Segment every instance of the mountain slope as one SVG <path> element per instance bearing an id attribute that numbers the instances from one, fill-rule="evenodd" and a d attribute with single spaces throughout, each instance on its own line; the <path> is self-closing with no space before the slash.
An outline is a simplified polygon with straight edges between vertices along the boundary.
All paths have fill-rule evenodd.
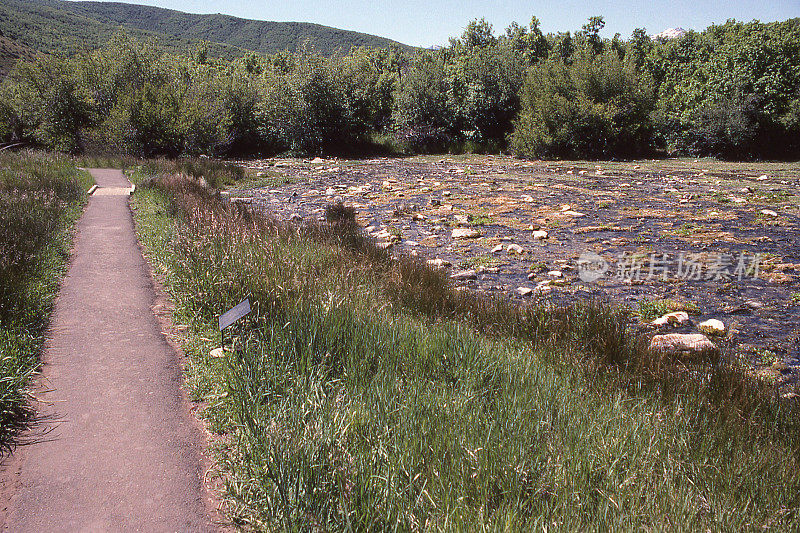
<path id="1" fill-rule="evenodd" d="M 0 80 L 6 76 L 16 62 L 21 59 L 28 61 L 34 60 L 37 55 L 35 51 L 16 42 L 11 39 L 0 35 Z"/>
<path id="2" fill-rule="evenodd" d="M 330 54 L 338 50 L 348 51 L 352 46 L 388 47 L 394 45 L 409 47 L 381 37 L 308 23 L 255 21 L 224 15 L 197 15 L 155 7 L 109 2 L 69 2 L 61 0 L 4 0 L 0 6 L 0 33 L 30 48 L 47 53 L 73 53 L 99 46 L 121 27 L 137 37 L 155 37 L 163 49 L 174 51 L 184 50 L 202 41 L 209 42 L 209 52 L 215 56 L 231 57 L 240 56 L 248 50 L 271 54 L 281 50 L 295 50 L 307 41 L 321 53 Z"/>

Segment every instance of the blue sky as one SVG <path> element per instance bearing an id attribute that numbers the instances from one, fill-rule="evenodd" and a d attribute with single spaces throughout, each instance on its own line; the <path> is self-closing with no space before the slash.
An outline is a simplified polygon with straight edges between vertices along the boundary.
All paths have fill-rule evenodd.
<path id="1" fill-rule="evenodd" d="M 743 21 L 757 19 L 765 22 L 800 17 L 800 0 L 649 0 L 592 1 L 582 0 L 511 0 L 499 2 L 468 0 L 294 0 L 290 2 L 273 2 L 246 0 L 212 1 L 184 0 L 137 0 L 126 3 L 151 5 L 195 13 L 223 13 L 245 18 L 264 20 L 311 22 L 388 37 L 411 45 L 428 46 L 447 43 L 449 37 L 458 36 L 471 19 L 484 17 L 493 25 L 498 34 L 513 21 L 526 25 L 534 14 L 540 19 L 544 33 L 579 29 L 589 16 L 602 15 L 606 21 L 605 35 L 609 37 L 618 32 L 627 38 L 635 27 L 645 27 L 650 34 L 672 27 L 701 30 L 713 23 L 722 23 L 731 18 Z"/>

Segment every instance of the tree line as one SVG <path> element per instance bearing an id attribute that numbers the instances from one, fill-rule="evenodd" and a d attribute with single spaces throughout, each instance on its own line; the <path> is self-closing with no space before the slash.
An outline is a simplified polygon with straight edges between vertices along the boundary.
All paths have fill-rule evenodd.
<path id="1" fill-rule="evenodd" d="M 504 151 L 529 158 L 621 158 L 660 154 L 709 155 L 735 159 L 796 157 L 800 149 L 800 18 L 771 23 L 729 21 L 673 40 L 654 41 L 640 28 L 629 39 L 601 37 L 603 17 L 592 17 L 579 31 L 544 35 L 535 16 L 527 27 L 514 23 L 498 36 L 484 19 L 470 22 L 463 34 L 442 48 L 411 53 L 395 48 L 354 48 L 348 53 L 326 57 L 309 48 L 267 55 L 251 53 L 234 60 L 212 59 L 203 45 L 181 55 L 160 52 L 154 44 L 119 33 L 100 49 L 68 57 L 46 56 L 34 62 L 19 62 L 0 86 L 0 140 L 26 142 L 65 152 L 112 151 L 144 156 L 350 153 L 382 149 L 405 153 L 448 151 Z"/>

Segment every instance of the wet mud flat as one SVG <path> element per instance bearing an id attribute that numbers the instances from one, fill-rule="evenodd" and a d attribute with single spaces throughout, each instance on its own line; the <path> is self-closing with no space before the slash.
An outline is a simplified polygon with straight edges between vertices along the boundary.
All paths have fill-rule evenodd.
<path id="1" fill-rule="evenodd" d="M 248 181 L 224 192 L 232 201 L 251 203 L 274 216 L 300 224 L 323 218 L 325 206 L 339 201 L 356 209 L 358 223 L 382 245 L 398 253 L 414 255 L 448 271 L 458 286 L 525 303 L 542 298 L 560 305 L 579 299 L 600 298 L 631 307 L 645 329 L 650 321 L 669 311 L 687 311 L 692 322 L 669 331 L 691 333 L 700 322 L 712 318 L 722 321 L 726 332 L 711 339 L 720 346 L 751 361 L 761 376 L 782 383 L 797 380 L 800 358 L 800 163 L 728 163 L 711 160 L 675 159 L 622 162 L 561 162 L 521 161 L 506 156 L 467 156 L 357 159 L 275 159 L 238 162 L 248 168 Z"/>

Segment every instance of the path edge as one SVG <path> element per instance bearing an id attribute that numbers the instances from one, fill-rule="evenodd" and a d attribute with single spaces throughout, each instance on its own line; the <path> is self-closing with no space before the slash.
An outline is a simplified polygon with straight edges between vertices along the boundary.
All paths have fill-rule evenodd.
<path id="1" fill-rule="evenodd" d="M 184 419 L 190 422 L 191 431 L 195 436 L 197 460 L 202 473 L 200 481 L 203 488 L 203 501 L 206 514 L 212 524 L 223 532 L 238 531 L 224 512 L 224 485 L 221 479 L 213 475 L 218 466 L 212 455 L 211 450 L 215 437 L 206 424 L 197 414 L 205 405 L 201 402 L 196 402 L 191 399 L 186 384 L 186 369 L 188 358 L 178 341 L 181 337 L 173 321 L 174 304 L 165 288 L 164 284 L 155 271 L 137 231 L 139 224 L 136 217 L 132 216 L 139 250 L 147 266 L 147 270 L 154 296 L 151 309 L 160 327 L 162 335 L 174 354 L 180 373 L 181 380 L 179 389 Z M 130 198 L 127 204 L 133 215 L 135 210 Z"/>

